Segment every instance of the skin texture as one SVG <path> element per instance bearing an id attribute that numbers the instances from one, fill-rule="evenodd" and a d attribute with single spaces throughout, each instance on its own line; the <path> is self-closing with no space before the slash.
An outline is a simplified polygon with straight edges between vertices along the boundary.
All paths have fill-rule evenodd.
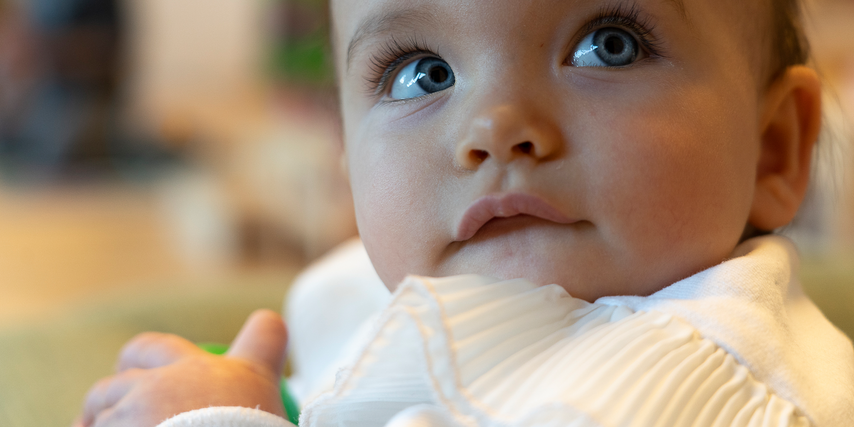
<path id="1" fill-rule="evenodd" d="M 763 5 L 748 2 L 693 0 L 638 0 L 635 5 L 658 47 L 630 66 L 617 69 L 575 67 L 568 59 L 588 32 L 582 29 L 600 10 L 619 3 L 582 0 L 333 0 L 334 39 L 347 157 L 360 232 L 376 269 L 390 290 L 407 274 L 438 276 L 473 273 L 508 279 L 522 277 L 539 284 L 558 283 L 572 295 L 590 301 L 606 295 L 646 295 L 727 259 L 748 225 L 769 231 L 791 222 L 801 203 L 809 180 L 811 155 L 820 125 L 820 85 L 815 73 L 806 67 L 791 67 L 772 82 L 767 81 L 767 57 L 754 49 L 766 38 Z M 98 383 L 91 391 L 78 426 L 153 426 L 175 414 L 212 405 L 256 407 L 282 416 L 277 387 L 287 338 L 283 323 L 275 313 L 261 312 L 249 318 L 227 357 L 209 356 L 179 337 L 147 333 L 130 342 L 120 358 L 119 373 Z M 454 87 L 403 102 L 389 100 L 390 90 L 372 90 L 369 83 L 384 71 L 371 58 L 391 42 L 412 39 L 446 60 L 456 76 Z M 466 211 L 485 196 L 501 197 L 513 193 L 537 198 L 574 222 L 566 224 L 526 215 L 490 220 L 469 239 L 458 241 L 459 228 Z M 374 20 L 373 32 L 357 31 L 361 22 L 374 15 L 394 16 L 404 10 L 417 11 L 397 20 Z"/>
<path id="2" fill-rule="evenodd" d="M 582 27 L 612 2 L 537 0 L 494 2 L 464 2 L 449 0 L 333 0 L 335 58 L 338 65 L 346 149 L 360 232 L 373 262 L 386 285 L 393 289 L 406 274 L 437 276 L 476 273 L 504 279 L 524 277 L 543 285 L 557 282 L 574 296 L 590 301 L 606 295 L 646 295 L 725 260 L 738 243 L 747 223 L 769 230 L 790 222 L 802 198 L 819 121 L 818 82 L 811 70 L 796 66 L 768 87 L 753 41 L 763 36 L 743 6 L 732 1 L 685 0 L 684 13 L 669 1 L 649 0 L 634 3 L 656 39 L 657 52 L 620 69 L 574 67 L 568 59 L 585 33 Z M 390 100 L 388 91 L 370 92 L 367 81 L 378 76 L 371 60 L 391 40 L 415 39 L 445 60 L 455 72 L 454 87 L 407 101 Z M 457 228 L 467 208 L 480 198 L 511 193 L 533 194 L 578 223 L 560 224 L 529 216 L 493 220 L 469 241 L 455 242 Z M 356 48 L 347 51 L 361 21 L 391 11 L 406 16 L 408 10 L 417 14 L 361 39 Z M 774 197 L 764 186 L 773 180 L 781 191 Z M 774 130 L 791 119 L 795 130 Z M 781 97 L 790 99 L 787 112 L 779 109 Z M 780 196 L 796 203 L 775 203 Z"/>

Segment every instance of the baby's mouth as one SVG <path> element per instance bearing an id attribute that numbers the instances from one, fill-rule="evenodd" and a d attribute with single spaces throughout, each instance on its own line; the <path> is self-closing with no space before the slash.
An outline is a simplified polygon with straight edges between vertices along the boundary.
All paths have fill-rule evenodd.
<path id="1" fill-rule="evenodd" d="M 457 228 L 455 241 L 465 241 L 471 239 L 486 224 L 496 218 L 508 218 L 520 215 L 525 215 L 542 219 L 560 224 L 572 224 L 579 221 L 569 218 L 542 199 L 536 196 L 522 193 L 510 193 L 502 195 L 492 195 L 483 197 L 474 202 L 465 212 Z"/>

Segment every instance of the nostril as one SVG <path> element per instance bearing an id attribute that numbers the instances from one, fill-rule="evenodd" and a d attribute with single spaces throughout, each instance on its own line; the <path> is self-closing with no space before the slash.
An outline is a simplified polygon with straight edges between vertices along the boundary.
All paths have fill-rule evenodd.
<path id="1" fill-rule="evenodd" d="M 481 163 L 485 160 L 486 160 L 489 155 L 488 151 L 475 149 L 476 150 L 471 150 L 470 155 L 471 158 L 477 163 Z"/>
<path id="2" fill-rule="evenodd" d="M 514 148 L 523 154 L 531 154 L 533 151 L 534 147 L 532 143 L 530 142 L 524 142 L 516 145 Z"/>

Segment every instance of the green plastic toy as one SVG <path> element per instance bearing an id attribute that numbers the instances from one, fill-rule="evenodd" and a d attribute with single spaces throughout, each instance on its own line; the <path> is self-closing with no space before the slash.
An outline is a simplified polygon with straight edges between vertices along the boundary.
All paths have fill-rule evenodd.
<path id="1" fill-rule="evenodd" d="M 280 382 L 280 393 L 282 401 L 288 417 L 289 421 L 295 425 L 298 425 L 299 415 L 299 407 L 295 400 L 290 393 L 287 384 L 286 379 L 283 377 Z M 202 343 L 197 344 L 200 348 L 212 354 L 219 355 L 223 355 L 228 351 L 229 347 L 226 345 L 211 343 Z"/>

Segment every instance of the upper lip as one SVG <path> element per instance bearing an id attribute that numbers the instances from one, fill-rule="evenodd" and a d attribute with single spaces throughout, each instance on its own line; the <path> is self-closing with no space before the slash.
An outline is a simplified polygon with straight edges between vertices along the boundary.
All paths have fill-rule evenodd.
<path id="1" fill-rule="evenodd" d="M 516 193 L 485 196 L 475 201 L 466 211 L 457 228 L 456 241 L 464 241 L 473 237 L 486 223 L 495 218 L 506 218 L 521 215 L 529 215 L 560 224 L 571 224 L 578 221 L 568 217 L 539 197 L 530 194 Z"/>

